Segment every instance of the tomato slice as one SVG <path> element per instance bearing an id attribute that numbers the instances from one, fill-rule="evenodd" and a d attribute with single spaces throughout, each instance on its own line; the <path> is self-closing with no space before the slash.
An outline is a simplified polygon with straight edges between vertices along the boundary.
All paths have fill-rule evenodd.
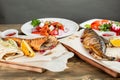
<path id="1" fill-rule="evenodd" d="M 98 19 L 97 21 L 95 21 L 91 24 L 91 28 L 94 29 L 99 30 L 100 22 Z"/>

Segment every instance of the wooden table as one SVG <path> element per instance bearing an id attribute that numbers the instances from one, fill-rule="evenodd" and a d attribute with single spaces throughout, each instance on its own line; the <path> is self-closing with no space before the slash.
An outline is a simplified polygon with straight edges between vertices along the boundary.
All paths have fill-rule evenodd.
<path id="1" fill-rule="evenodd" d="M 68 64 L 67 64 L 69 68 L 62 72 L 56 72 L 58 73 L 47 71 L 43 72 L 45 73 L 40 73 L 28 71 L 15 69 L 6 67 L 1 67 L 0 65 L 0 80 L 44 80 L 42 79 L 49 80 L 67 80 L 65 79 L 72 80 L 94 80 L 92 79 L 100 80 L 104 80 L 102 79 L 109 80 L 114 80 L 118 79 L 116 80 L 120 79 L 120 78 L 114 78 L 107 74 L 101 70 L 85 62 L 79 58 L 75 55 L 73 58 L 69 59 L 69 60 Z M 21 26 L 21 24 L 1 24 L 0 27 L 0 31 L 4 31 L 3 30 L 14 28 L 12 29 L 17 29 L 19 30 L 19 34 L 21 34 L 20 28 Z"/>

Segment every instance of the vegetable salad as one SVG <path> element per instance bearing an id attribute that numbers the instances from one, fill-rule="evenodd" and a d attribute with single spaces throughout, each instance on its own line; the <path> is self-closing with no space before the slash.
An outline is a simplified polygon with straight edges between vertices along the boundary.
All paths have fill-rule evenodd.
<path id="1" fill-rule="evenodd" d="M 107 31 L 111 31 L 116 33 L 116 35 L 120 35 L 120 22 L 114 21 L 103 19 L 101 20 L 97 20 L 93 22 L 90 24 L 86 24 L 85 26 L 86 28 L 90 28 L 100 31 L 105 31 L 103 32 Z"/>
<path id="2" fill-rule="evenodd" d="M 33 34 L 38 34 L 43 36 L 47 36 L 50 35 L 55 36 L 60 35 L 60 34 L 65 32 L 64 29 L 65 31 L 64 26 L 64 25 L 59 22 L 51 21 L 47 21 L 43 22 L 39 21 L 41 20 L 36 19 L 32 20 L 31 25 L 33 26 L 32 33 Z"/>

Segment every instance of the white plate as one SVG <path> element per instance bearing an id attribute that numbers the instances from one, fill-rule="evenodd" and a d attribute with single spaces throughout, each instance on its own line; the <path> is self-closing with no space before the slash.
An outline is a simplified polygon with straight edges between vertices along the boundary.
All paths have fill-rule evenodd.
<path id="1" fill-rule="evenodd" d="M 65 28 L 69 29 L 69 31 L 61 35 L 55 36 L 58 38 L 60 38 L 68 36 L 72 34 L 78 30 L 79 29 L 79 25 L 73 21 L 67 19 L 59 18 L 42 18 L 38 20 L 45 22 L 46 21 L 55 21 L 59 22 L 63 24 Z M 38 36 L 38 35 L 30 33 L 32 32 L 33 25 L 32 27 L 31 22 L 31 21 L 27 22 L 26 23 L 22 25 L 21 30 L 24 34 L 32 36 Z"/>
<path id="2" fill-rule="evenodd" d="M 94 29 L 94 31 L 98 34 L 102 36 L 104 34 L 111 34 L 112 36 L 116 36 L 116 33 L 111 31 L 99 31 Z M 103 20 L 101 19 L 91 19 L 89 20 L 88 20 L 78 25 L 81 26 L 79 27 L 85 28 L 86 23 L 87 24 L 90 24 L 95 21 L 98 20 Z"/>

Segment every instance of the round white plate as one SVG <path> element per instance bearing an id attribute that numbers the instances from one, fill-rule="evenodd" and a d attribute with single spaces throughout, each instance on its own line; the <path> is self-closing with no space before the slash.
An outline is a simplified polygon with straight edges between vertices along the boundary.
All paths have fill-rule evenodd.
<path id="1" fill-rule="evenodd" d="M 38 20 L 45 22 L 46 21 L 54 21 L 62 23 L 64 27 L 65 28 L 69 29 L 67 33 L 66 31 L 64 34 L 56 36 L 58 38 L 60 38 L 68 36 L 72 34 L 78 30 L 79 29 L 79 25 L 73 21 L 67 19 L 59 18 L 42 18 Z M 31 21 L 27 22 L 26 23 L 22 25 L 21 30 L 24 34 L 32 36 L 41 36 L 39 35 L 30 33 L 32 32 L 33 25 L 32 27 L 31 22 Z"/>

